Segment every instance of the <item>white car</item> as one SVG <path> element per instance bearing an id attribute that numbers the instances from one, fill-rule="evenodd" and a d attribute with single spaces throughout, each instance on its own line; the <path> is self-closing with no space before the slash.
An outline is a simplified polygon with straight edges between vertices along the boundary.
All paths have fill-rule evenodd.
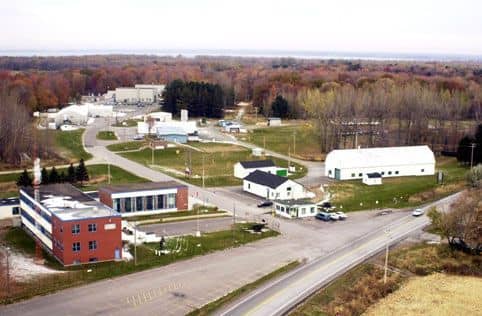
<path id="1" fill-rule="evenodd" d="M 335 214 L 335 212 L 333 213 L 327 213 L 330 215 L 330 219 L 333 220 L 340 220 L 340 217 L 337 212 Z"/>
<path id="2" fill-rule="evenodd" d="M 424 210 L 419 208 L 415 209 L 412 213 L 412 215 L 418 217 L 416 216 L 420 216 L 424 214 Z"/>
<path id="3" fill-rule="evenodd" d="M 333 213 L 338 215 L 338 219 L 340 220 L 344 220 L 348 217 L 347 216 L 344 212 L 339 211 L 337 212 Z"/>

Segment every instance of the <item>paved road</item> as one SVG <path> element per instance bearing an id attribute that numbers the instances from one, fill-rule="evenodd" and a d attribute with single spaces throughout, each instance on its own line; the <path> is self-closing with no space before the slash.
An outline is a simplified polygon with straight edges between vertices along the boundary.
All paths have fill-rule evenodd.
<path id="1" fill-rule="evenodd" d="M 198 230 L 198 220 L 189 220 L 185 221 L 157 224 L 152 224 L 139 226 L 139 229 L 146 232 L 152 232 L 159 236 L 175 236 L 193 234 Z M 208 232 L 212 232 L 231 229 L 230 228 L 233 223 L 233 219 L 230 217 L 221 217 L 223 218 L 200 219 L 199 222 L 199 230 L 203 233 Z"/>
<path id="2" fill-rule="evenodd" d="M 408 215 L 396 221 L 344 246 L 329 255 L 323 256 L 302 267 L 235 303 L 219 313 L 221 315 L 258 315 L 262 316 L 271 315 L 283 315 L 312 293 L 338 276 L 384 249 L 386 245 L 395 243 L 405 238 L 412 233 L 428 225 L 430 221 L 425 215 L 417 218 Z M 457 194 L 440 201 L 434 204 L 445 205 L 452 203 Z M 430 206 L 425 206 L 425 210 L 429 210 Z"/>

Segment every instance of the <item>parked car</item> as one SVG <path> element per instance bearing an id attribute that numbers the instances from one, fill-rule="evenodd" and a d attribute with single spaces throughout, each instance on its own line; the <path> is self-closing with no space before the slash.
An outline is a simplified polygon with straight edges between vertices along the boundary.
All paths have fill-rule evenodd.
<path id="1" fill-rule="evenodd" d="M 339 215 L 335 212 L 330 212 L 332 213 L 327 213 L 330 215 L 330 219 L 335 221 L 340 219 Z"/>
<path id="2" fill-rule="evenodd" d="M 317 219 L 325 221 L 330 221 L 331 219 L 330 213 L 325 212 L 321 212 L 319 213 L 314 217 Z"/>
<path id="3" fill-rule="evenodd" d="M 424 210 L 419 208 L 415 209 L 412 213 L 412 215 L 416 217 L 420 216 L 424 214 Z"/>
<path id="4" fill-rule="evenodd" d="M 338 215 L 338 219 L 340 220 L 344 220 L 348 217 L 347 216 L 344 212 L 339 211 L 334 213 Z"/>
<path id="5" fill-rule="evenodd" d="M 273 202 L 268 200 L 260 202 L 257 206 L 259 208 L 265 207 L 269 207 L 273 205 Z"/>
<path id="6" fill-rule="evenodd" d="M 134 140 L 143 140 L 144 138 L 144 136 L 139 134 L 138 134 L 134 136 L 133 139 Z"/>

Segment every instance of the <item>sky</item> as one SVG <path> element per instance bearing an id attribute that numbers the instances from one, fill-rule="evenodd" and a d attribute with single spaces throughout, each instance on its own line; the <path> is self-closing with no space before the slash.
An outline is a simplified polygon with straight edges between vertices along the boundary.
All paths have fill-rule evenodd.
<path id="1" fill-rule="evenodd" d="M 78 0 L 0 0 L 0 50 L 32 50 L 36 51 L 53 50 L 121 50 L 125 51 L 205 49 L 212 50 L 261 50 L 420 53 L 482 55 L 482 1 L 478 0 L 322 0 L 235 0 Z"/>

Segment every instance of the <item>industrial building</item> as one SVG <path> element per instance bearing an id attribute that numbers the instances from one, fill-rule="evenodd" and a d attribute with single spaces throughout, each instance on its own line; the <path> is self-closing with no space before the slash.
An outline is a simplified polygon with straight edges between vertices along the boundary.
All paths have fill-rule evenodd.
<path id="1" fill-rule="evenodd" d="M 241 179 L 244 179 L 246 176 L 255 171 L 258 170 L 273 174 L 280 176 L 287 177 L 287 169 L 283 168 L 277 167 L 272 160 L 257 160 L 255 161 L 243 161 L 239 162 L 234 165 L 234 177 Z"/>
<path id="2" fill-rule="evenodd" d="M 144 103 L 148 104 L 156 102 L 160 99 L 163 91 L 166 85 L 137 84 L 133 87 L 120 87 L 115 89 L 115 92 L 110 91 L 109 90 L 105 97 L 115 98 L 115 102 L 129 104 Z"/>
<path id="3" fill-rule="evenodd" d="M 99 189 L 99 197 L 101 202 L 112 208 L 123 216 L 130 216 L 162 213 L 188 209 L 188 187 L 175 181 L 167 181 L 165 182 L 153 182 L 123 185 L 115 185 L 103 187 Z"/>
<path id="4" fill-rule="evenodd" d="M 169 142 L 184 144 L 188 142 L 188 135 L 184 129 L 180 127 L 170 126 L 160 126 L 156 128 L 156 134 L 159 139 L 162 140 Z"/>
<path id="5" fill-rule="evenodd" d="M 280 216 L 287 218 L 301 218 L 313 216 L 317 215 L 317 204 L 308 199 L 294 199 L 292 200 L 275 200 L 274 205 L 275 213 Z"/>
<path id="6" fill-rule="evenodd" d="M 256 170 L 243 179 L 243 189 L 244 191 L 269 200 L 279 200 L 300 199 L 309 197 L 309 193 L 301 184 L 287 178 L 273 174 L 258 170 Z"/>
<path id="7" fill-rule="evenodd" d="M 33 187 L 24 187 L 20 189 L 20 203 L 21 223 L 25 231 L 29 234 L 61 263 L 66 266 L 71 265 L 116 260 L 120 260 L 122 256 L 121 221 L 120 214 L 84 193 L 70 184 L 57 184 L 39 185 L 37 195 Z"/>
<path id="8" fill-rule="evenodd" d="M 364 175 L 368 173 L 379 173 L 382 178 L 388 177 L 433 175 L 435 172 L 435 158 L 433 153 L 428 146 L 404 146 L 400 147 L 366 148 L 333 150 L 327 156 L 325 162 L 325 176 L 339 180 L 363 179 Z"/>

